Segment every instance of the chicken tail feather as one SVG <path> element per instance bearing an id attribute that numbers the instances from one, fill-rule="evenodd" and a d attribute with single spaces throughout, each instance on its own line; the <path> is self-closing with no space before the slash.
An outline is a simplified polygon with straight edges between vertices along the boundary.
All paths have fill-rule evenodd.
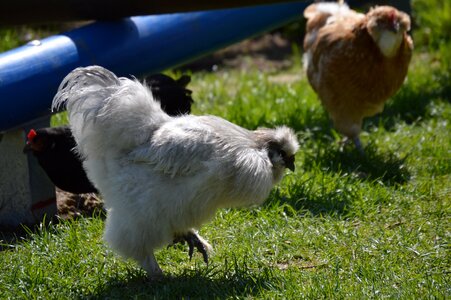
<path id="1" fill-rule="evenodd" d="M 126 78 L 120 78 L 105 68 L 98 66 L 92 66 L 76 69 L 67 75 L 59 87 L 58 91 L 53 100 L 52 110 L 57 110 L 65 107 L 68 112 L 72 132 L 77 143 L 77 148 L 81 155 L 102 155 L 104 149 L 116 149 L 120 151 L 140 144 L 151 137 L 153 131 L 170 118 L 161 108 L 159 102 L 155 101 L 150 90 L 137 81 Z"/>
<path id="2" fill-rule="evenodd" d="M 308 19 L 310 19 L 320 14 L 330 16 L 339 15 L 343 15 L 347 14 L 350 10 L 348 5 L 342 1 L 339 0 L 338 2 L 325 2 L 315 3 L 308 6 L 304 11 L 304 16 Z"/>

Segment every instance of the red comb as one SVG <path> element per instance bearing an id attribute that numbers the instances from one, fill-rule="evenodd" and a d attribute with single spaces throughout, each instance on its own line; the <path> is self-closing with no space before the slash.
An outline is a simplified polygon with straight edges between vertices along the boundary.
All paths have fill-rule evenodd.
<path id="1" fill-rule="evenodd" d="M 393 21 L 391 22 L 395 21 L 396 17 L 396 12 L 397 11 L 394 10 L 390 11 L 389 16 L 390 21 Z"/>
<path id="2" fill-rule="evenodd" d="M 33 129 L 31 129 L 28 134 L 27 137 L 29 141 L 32 141 L 37 135 L 36 131 Z"/>

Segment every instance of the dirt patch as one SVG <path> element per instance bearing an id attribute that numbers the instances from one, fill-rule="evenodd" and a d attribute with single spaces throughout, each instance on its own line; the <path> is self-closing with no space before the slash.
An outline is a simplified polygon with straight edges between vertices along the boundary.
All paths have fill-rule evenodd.
<path id="1" fill-rule="evenodd" d="M 263 71 L 272 71 L 289 68 L 293 65 L 293 56 L 296 52 L 292 50 L 294 45 L 301 46 L 300 41 L 292 41 L 283 37 L 281 33 L 277 33 L 266 34 L 262 36 L 245 40 L 215 52 L 209 55 L 182 66 L 178 69 L 185 70 L 190 70 L 194 72 L 199 71 L 216 71 L 222 68 L 247 69 L 252 68 L 256 68 Z"/>
<path id="2" fill-rule="evenodd" d="M 93 214 L 103 211 L 103 200 L 99 198 L 99 196 L 93 193 L 85 194 L 74 194 L 70 193 L 57 189 L 56 188 L 56 193 L 58 216 L 62 219 L 70 219 L 79 217 L 84 216 L 93 216 Z"/>

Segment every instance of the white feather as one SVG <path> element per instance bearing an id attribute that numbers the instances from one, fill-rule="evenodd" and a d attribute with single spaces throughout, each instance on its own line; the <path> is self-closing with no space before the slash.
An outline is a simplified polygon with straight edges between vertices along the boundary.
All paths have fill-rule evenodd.
<path id="1" fill-rule="evenodd" d="M 391 57 L 395 56 L 397 53 L 403 38 L 403 34 L 401 32 L 395 33 L 387 30 L 383 30 L 385 31 L 382 31 L 376 42 L 379 48 L 384 55 L 385 56 L 390 58 Z"/>
<path id="2" fill-rule="evenodd" d="M 281 179 L 284 167 L 274 158 L 269 156 L 268 143 L 275 143 L 291 156 L 299 149 L 293 130 L 286 127 L 249 131 L 220 118 L 209 116 L 185 116 L 173 118 L 164 113 L 147 88 L 136 81 L 117 77 L 106 69 L 95 66 L 76 69 L 64 79 L 53 102 L 54 109 L 65 104 L 68 109 L 70 124 L 80 152 L 86 157 L 84 164 L 88 175 L 102 194 L 108 211 L 104 238 L 107 242 L 122 255 L 136 259 L 151 275 L 158 275 L 161 271 L 154 257 L 154 250 L 170 243 L 177 235 L 191 232 L 213 217 L 218 208 L 260 204 L 266 199 L 273 185 Z"/>
<path id="3" fill-rule="evenodd" d="M 321 2 L 316 4 L 317 11 L 320 12 L 329 14 L 333 15 L 340 14 L 346 14 L 350 12 L 349 6 L 345 3 L 341 4 L 334 2 Z"/>

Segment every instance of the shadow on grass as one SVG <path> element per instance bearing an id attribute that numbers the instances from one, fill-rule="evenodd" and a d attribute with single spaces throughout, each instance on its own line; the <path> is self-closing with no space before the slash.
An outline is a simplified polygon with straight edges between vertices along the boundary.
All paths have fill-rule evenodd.
<path id="1" fill-rule="evenodd" d="M 50 220 L 45 218 L 41 223 L 35 224 L 20 224 L 14 227 L 4 226 L 0 226 L 0 251 L 4 251 L 8 250 L 13 249 L 15 245 L 29 240 L 33 234 L 44 230 L 48 231 L 52 231 L 53 226 L 59 222 L 59 218 L 55 217 Z"/>
<path id="2" fill-rule="evenodd" d="M 319 186 L 310 182 L 311 178 L 303 181 L 296 181 L 291 185 L 289 187 L 286 193 L 280 194 L 278 190 L 274 190 L 272 194 L 263 206 L 276 206 L 283 209 L 286 214 L 291 214 L 290 210 L 303 211 L 308 211 L 311 215 L 316 216 L 328 215 L 331 216 L 340 216 L 346 214 L 350 202 L 352 202 L 354 195 L 352 186 L 345 184 L 344 181 L 325 182 Z M 325 177 L 322 178 L 326 181 Z"/>
<path id="3" fill-rule="evenodd" d="M 21 243 L 26 242 L 32 239 L 32 235 L 44 231 L 52 233 L 57 233 L 57 229 L 56 225 L 60 224 L 62 222 L 77 222 L 78 219 L 90 217 L 96 217 L 100 218 L 104 220 L 106 217 L 106 211 L 99 209 L 95 209 L 90 212 L 90 214 L 82 214 L 71 218 L 65 219 L 55 216 L 49 220 L 45 218 L 40 223 L 34 224 L 20 224 L 16 227 L 12 227 L 0 226 L 0 252 L 13 249 L 15 245 Z"/>
<path id="4" fill-rule="evenodd" d="M 314 216 L 326 215 L 333 216 L 340 216 L 347 215 L 356 199 L 364 197 L 361 186 L 358 182 L 367 181 L 371 183 L 376 182 L 388 186 L 394 186 L 406 183 L 411 177 L 409 170 L 405 166 L 406 157 L 398 158 L 394 153 L 382 153 L 375 144 L 369 143 L 365 148 L 365 155 L 360 154 L 352 144 L 340 151 L 337 141 L 330 141 L 323 134 L 322 141 L 317 141 L 316 150 L 305 152 L 304 161 L 301 167 L 305 170 L 311 170 L 317 174 L 306 179 L 298 179 L 294 173 L 291 183 L 285 190 L 274 190 L 265 206 L 283 206 L 287 204 L 287 210 L 293 209 L 297 211 L 307 211 Z"/>
<path id="5" fill-rule="evenodd" d="M 365 119 L 363 127 L 363 130 L 369 130 L 373 127 L 378 127 L 380 124 L 385 130 L 390 131 L 397 127 L 395 126 L 402 121 L 407 124 L 411 124 L 417 121 L 426 119 L 428 106 L 433 100 L 433 94 L 427 91 L 418 93 L 408 88 L 401 90 L 396 96 L 386 103 L 385 107 L 383 112 L 372 117 Z"/>
<path id="6" fill-rule="evenodd" d="M 245 263 L 237 263 L 236 258 L 233 266 L 227 266 L 227 261 L 224 270 L 215 270 L 215 268 L 209 268 L 205 271 L 200 270 L 196 271 L 185 271 L 185 273 L 175 277 L 166 277 L 159 281 L 150 282 L 144 274 L 133 277 L 128 280 L 120 279 L 112 281 L 96 294 L 85 295 L 90 298 L 101 299 L 107 298 L 120 299 L 128 299 L 132 298 L 145 299 L 183 299 L 187 298 L 204 299 L 224 299 L 248 297 L 257 297 L 264 290 L 274 289 L 274 281 L 278 279 L 272 274 L 270 269 L 257 270 L 252 270 L 247 267 Z"/>
<path id="7" fill-rule="evenodd" d="M 405 161 L 407 157 L 399 158 L 393 153 L 384 153 L 373 143 L 371 142 L 364 146 L 364 156 L 355 149 L 354 145 L 350 145 L 342 150 L 336 146 L 331 149 L 320 151 L 311 156 L 307 156 L 304 162 L 304 168 L 310 169 L 319 164 L 322 170 L 351 176 L 361 180 L 374 181 L 380 181 L 389 186 L 406 183 L 411 177 L 409 170 L 405 167 Z"/>
<path id="8" fill-rule="evenodd" d="M 426 73 L 421 70 L 418 74 L 414 73 L 409 74 L 408 80 L 395 96 L 391 100 L 387 102 L 383 113 L 368 119 L 365 123 L 365 128 L 376 126 L 381 123 L 386 130 L 392 130 L 400 120 L 410 124 L 419 120 L 423 120 L 428 118 L 428 106 L 434 101 L 443 100 L 451 103 L 451 73 L 447 70 L 445 64 L 439 68 Z"/>

